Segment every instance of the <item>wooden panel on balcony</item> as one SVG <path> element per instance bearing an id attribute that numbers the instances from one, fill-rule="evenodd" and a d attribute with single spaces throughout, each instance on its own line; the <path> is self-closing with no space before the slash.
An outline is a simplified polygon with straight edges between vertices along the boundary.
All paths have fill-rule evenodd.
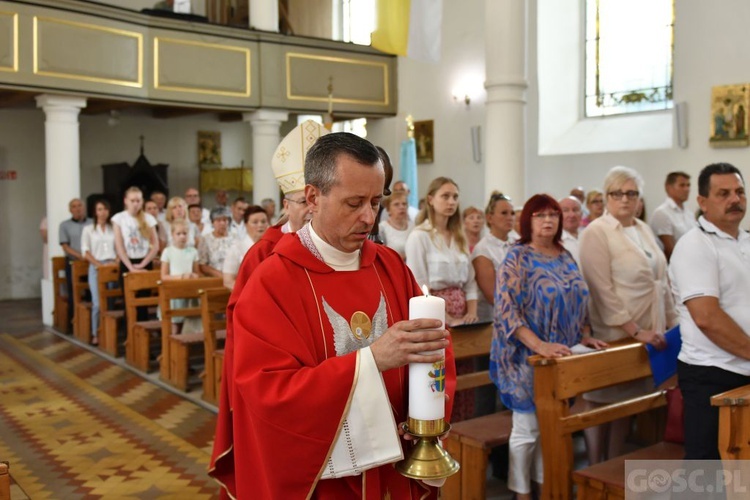
<path id="1" fill-rule="evenodd" d="M 18 15 L 12 12 L 6 12 L 0 11 L 0 71 L 10 71 L 14 72 L 18 71 Z"/>
<path id="2" fill-rule="evenodd" d="M 155 37 L 153 42 L 154 58 L 154 88 L 162 91 L 250 98 L 252 92 L 251 81 L 251 49 L 247 46 L 239 46 L 165 37 Z"/>
<path id="3" fill-rule="evenodd" d="M 33 45 L 34 71 L 36 75 L 66 78 L 112 85 L 142 88 L 143 84 L 143 35 L 135 31 L 120 29 L 104 26 L 49 17 L 34 16 L 33 22 L 34 34 Z"/>

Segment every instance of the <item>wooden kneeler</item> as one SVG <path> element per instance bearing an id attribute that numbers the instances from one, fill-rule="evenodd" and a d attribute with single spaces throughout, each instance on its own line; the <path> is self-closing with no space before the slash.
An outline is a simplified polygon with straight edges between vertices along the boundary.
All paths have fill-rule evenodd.
<path id="1" fill-rule="evenodd" d="M 84 301 L 85 290 L 89 290 L 88 277 L 89 262 L 85 260 L 76 260 L 71 263 L 74 312 L 73 325 L 73 329 L 74 337 L 83 342 L 89 343 L 91 339 L 91 302 Z"/>
<path id="2" fill-rule="evenodd" d="M 66 289 L 66 272 L 65 257 L 60 256 L 52 258 L 52 270 L 53 292 L 54 297 L 53 324 L 55 329 L 64 333 L 69 333 L 68 302 L 69 298 L 63 293 Z"/>
<path id="3" fill-rule="evenodd" d="M 225 287 L 202 290 L 200 294 L 204 340 L 204 350 L 205 366 L 203 376 L 203 399 L 214 404 L 218 403 L 218 397 L 223 365 L 224 350 L 219 348 L 221 333 L 226 331 L 226 311 L 231 291 Z"/>
<path id="4" fill-rule="evenodd" d="M 136 326 L 140 327 L 149 332 L 159 332 L 161 325 L 158 320 L 142 321 L 137 321 L 137 313 L 139 308 L 154 307 L 158 305 L 158 284 L 160 277 L 160 271 L 148 271 L 136 273 L 124 273 L 124 286 L 125 310 L 127 338 L 125 342 L 125 357 L 127 363 L 143 372 L 147 372 L 149 367 L 150 347 L 154 344 L 147 335 L 135 335 Z M 137 297 L 138 292 L 149 292 L 148 296 Z"/>
<path id="5" fill-rule="evenodd" d="M 189 362 L 191 351 L 203 347 L 203 332 L 193 333 L 181 333 L 175 335 L 171 334 L 172 320 L 175 316 L 187 318 L 201 316 L 201 307 L 189 305 L 183 308 L 172 309 L 172 299 L 198 299 L 201 289 L 216 288 L 223 286 L 222 278 L 194 278 L 196 279 L 167 280 L 159 282 L 159 306 L 161 314 L 161 327 L 162 349 L 160 361 L 160 378 L 181 390 L 187 390 L 188 380 Z"/>

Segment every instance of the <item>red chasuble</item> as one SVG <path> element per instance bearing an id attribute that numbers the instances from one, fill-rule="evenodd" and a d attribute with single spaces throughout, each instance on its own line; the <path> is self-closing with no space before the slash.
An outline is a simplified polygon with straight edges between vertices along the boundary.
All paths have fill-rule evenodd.
<path id="1" fill-rule="evenodd" d="M 226 337 L 224 349 L 224 358 L 219 398 L 219 411 L 212 456 L 209 465 L 209 475 L 222 485 L 222 498 L 231 497 L 236 498 L 236 489 L 234 477 L 234 466 L 232 416 L 232 387 L 233 347 L 233 312 L 242 290 L 258 265 L 270 255 L 283 234 L 280 226 L 274 226 L 267 229 L 260 240 L 251 247 L 244 257 L 238 273 L 232 293 L 228 302 L 227 314 Z"/>
<path id="2" fill-rule="evenodd" d="M 287 235 L 278 242 L 273 254 L 255 270 L 243 290 L 235 308 L 234 321 L 233 403 L 235 478 L 238 498 L 268 499 L 309 498 L 343 499 L 347 498 L 402 499 L 436 498 L 437 490 L 401 476 L 391 464 L 366 471 L 361 475 L 338 479 L 320 479 L 348 408 L 357 376 L 357 349 L 370 344 L 383 328 L 373 319 L 384 301 L 388 327 L 408 317 L 408 298 L 421 294 L 413 277 L 398 254 L 388 248 L 366 241 L 362 249 L 360 270 L 356 271 L 335 271 L 312 254 L 300 241 L 297 235 Z M 408 366 L 382 373 L 396 423 L 406 421 L 408 396 Z M 446 392 L 452 397 L 455 387 L 455 368 L 450 347 L 446 352 Z M 350 323 L 349 338 L 341 339 L 341 317 Z M 343 344 L 357 347 L 352 352 L 340 353 Z M 336 334 L 331 322 L 339 324 Z M 410 446 L 402 440 L 405 451 Z M 450 415 L 450 403 L 445 414 Z"/>

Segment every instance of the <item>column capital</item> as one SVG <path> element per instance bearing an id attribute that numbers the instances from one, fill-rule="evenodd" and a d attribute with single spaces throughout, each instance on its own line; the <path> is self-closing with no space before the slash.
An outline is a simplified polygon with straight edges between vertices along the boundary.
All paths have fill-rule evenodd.
<path id="1" fill-rule="evenodd" d="M 46 111 L 48 109 L 68 109 L 71 111 L 80 112 L 80 109 L 85 108 L 87 104 L 87 99 L 82 97 L 65 96 L 49 94 L 44 94 L 36 97 L 37 107 L 42 108 Z"/>
<path id="2" fill-rule="evenodd" d="M 279 125 L 287 121 L 289 114 L 287 111 L 268 109 L 259 109 L 258 111 L 243 113 L 243 120 L 252 124 L 267 122 L 268 123 L 276 123 Z"/>

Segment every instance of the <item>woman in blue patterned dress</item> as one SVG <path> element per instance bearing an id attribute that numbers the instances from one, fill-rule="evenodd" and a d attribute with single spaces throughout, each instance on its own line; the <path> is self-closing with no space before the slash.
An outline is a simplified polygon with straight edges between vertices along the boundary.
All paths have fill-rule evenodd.
<path id="1" fill-rule="evenodd" d="M 504 405 L 513 411 L 513 425 L 509 443 L 509 463 L 508 488 L 515 492 L 518 499 L 530 499 L 532 471 L 535 482 L 541 485 L 543 477 L 539 431 L 533 398 L 533 368 L 526 362 L 529 355 L 537 354 L 547 357 L 559 357 L 571 354 L 570 347 L 579 343 L 596 348 L 606 347 L 605 343 L 591 337 L 588 315 L 588 288 L 574 260 L 561 244 L 562 218 L 560 205 L 549 195 L 534 195 L 524 206 L 520 219 L 521 239 L 508 252 L 498 274 L 495 302 L 495 325 L 491 353 L 490 375 L 498 388 Z"/>

